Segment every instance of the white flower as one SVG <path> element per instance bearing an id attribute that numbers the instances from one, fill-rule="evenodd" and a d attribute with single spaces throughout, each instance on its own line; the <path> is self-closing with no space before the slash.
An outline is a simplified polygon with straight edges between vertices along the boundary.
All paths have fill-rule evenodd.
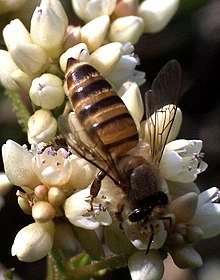
<path id="1" fill-rule="evenodd" d="M 61 148 L 57 151 L 55 151 L 52 147 L 48 147 L 41 153 L 35 155 L 32 160 L 32 165 L 33 169 L 42 183 L 46 185 L 53 186 L 61 186 L 65 184 L 69 181 L 71 174 L 72 168 L 68 157 L 69 155 L 65 149 Z"/>
<path id="2" fill-rule="evenodd" d="M 198 174 L 202 172 L 207 168 L 207 164 L 202 160 L 200 153 L 202 146 L 202 140 L 176 140 L 167 144 L 164 151 L 160 164 L 160 168 L 161 174 L 164 178 L 168 180 L 173 181 L 184 183 L 188 183 L 194 181 L 197 177 Z"/>
<path id="3" fill-rule="evenodd" d="M 17 256 L 19 260 L 27 262 L 33 262 L 39 260 L 47 255 L 51 249 L 53 244 L 53 238 L 55 229 L 54 224 L 52 221 L 45 223 L 33 223 L 23 228 L 18 232 L 16 236 L 11 250 L 12 256 Z"/>
<path id="4" fill-rule="evenodd" d="M 140 225 L 140 226 L 136 223 L 134 223 L 130 224 L 127 220 L 123 223 L 123 227 L 126 235 L 133 245 L 139 250 L 144 250 L 146 251 L 149 247 L 151 251 L 153 249 L 157 249 L 161 248 L 164 244 L 166 240 L 167 235 L 167 231 L 164 229 L 164 225 L 162 221 L 158 220 L 154 222 L 148 223 L 144 226 L 145 225 Z M 149 243 L 152 235 L 153 233 L 153 239 L 150 245 Z"/>
<path id="5" fill-rule="evenodd" d="M 107 225 L 111 224 L 112 220 L 110 215 L 107 210 L 104 204 L 102 206 L 102 202 L 105 203 L 104 199 L 101 199 L 95 198 L 93 202 L 93 210 L 91 210 L 90 198 L 90 188 L 86 188 L 86 189 L 79 191 L 75 193 L 65 200 L 64 207 L 65 216 L 68 218 L 70 222 L 76 226 L 91 230 L 97 229 L 100 225 Z"/>
<path id="6" fill-rule="evenodd" d="M 164 272 L 164 267 L 162 259 L 158 251 L 154 250 L 152 250 L 146 255 L 144 251 L 139 251 L 133 254 L 129 259 L 128 264 L 128 268 L 129 268 L 132 280 L 141 280 L 145 279 L 150 280 L 161 280 Z"/>
<path id="7" fill-rule="evenodd" d="M 198 199 L 198 203 L 195 214 L 189 223 L 195 225 L 199 226 L 203 231 L 203 237 L 201 238 L 210 238 L 215 236 L 219 234 L 220 232 L 220 205 L 218 202 L 220 197 L 220 193 L 218 189 L 215 187 L 213 187 L 199 194 Z"/>

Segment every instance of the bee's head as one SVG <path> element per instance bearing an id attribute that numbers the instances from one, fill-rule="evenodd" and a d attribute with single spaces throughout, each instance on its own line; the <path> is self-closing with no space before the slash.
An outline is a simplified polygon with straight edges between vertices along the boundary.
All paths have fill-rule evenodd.
<path id="1" fill-rule="evenodd" d="M 138 204 L 143 206 L 135 208 L 131 212 L 128 216 L 128 220 L 131 222 L 138 222 L 142 220 L 146 221 L 147 222 L 152 219 L 157 219 L 161 218 L 168 203 L 168 199 L 167 195 L 164 192 L 160 191 L 150 196 L 144 201 L 137 201 Z"/>

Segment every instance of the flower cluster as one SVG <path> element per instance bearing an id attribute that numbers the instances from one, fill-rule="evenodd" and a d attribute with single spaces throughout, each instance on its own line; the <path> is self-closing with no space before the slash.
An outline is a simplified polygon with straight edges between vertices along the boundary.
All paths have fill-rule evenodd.
<path id="1" fill-rule="evenodd" d="M 91 202 L 90 187 L 98 172 L 96 167 L 75 153 L 67 146 L 60 147 L 53 139 L 58 133 L 58 120 L 60 112 L 68 110 L 66 101 L 67 89 L 64 79 L 67 61 L 71 57 L 91 64 L 112 84 L 127 107 L 135 122 L 139 135 L 139 144 L 128 153 L 146 158 L 149 151 L 149 123 L 152 119 L 143 121 L 144 107 L 139 87 L 145 80 L 145 74 L 136 70 L 139 60 L 134 53 L 134 46 L 143 32 L 156 32 L 165 27 L 176 11 L 179 0 L 145 0 L 140 3 L 136 0 L 106 1 L 72 0 L 73 9 L 79 17 L 85 21 L 85 25 L 76 27 L 69 25 L 66 13 L 58 0 L 42 0 L 40 6 L 36 8 L 32 17 L 29 32 L 19 19 L 12 20 L 3 30 L 3 36 L 8 50 L 0 50 L 0 82 L 8 90 L 28 95 L 36 110 L 28 121 L 28 141 L 32 148 L 21 146 L 10 139 L 2 146 L 2 151 L 5 173 L 12 184 L 21 187 L 17 193 L 19 205 L 23 211 L 33 217 L 34 222 L 20 230 L 16 236 L 12 248 L 12 255 L 16 255 L 21 261 L 32 262 L 40 259 L 47 255 L 54 245 L 74 253 L 77 249 L 75 237 L 94 259 L 99 259 L 98 253 L 103 256 L 101 244 L 98 239 L 94 239 L 95 231 L 102 226 L 105 243 L 115 255 L 129 254 L 128 265 L 132 279 L 144 279 L 146 275 L 150 279 L 161 279 L 164 271 L 163 260 L 169 252 L 179 267 L 195 267 L 202 264 L 202 260 L 193 247 L 194 243 L 202 238 L 210 238 L 220 233 L 219 220 L 219 192 L 216 187 L 201 193 L 194 182 L 198 174 L 207 169 L 207 164 L 202 160 L 202 140 L 176 140 L 182 121 L 182 113 L 178 107 L 173 125 L 159 165 L 161 191 L 167 194 L 169 201 L 165 218 L 150 222 L 146 221 L 130 222 L 128 218 L 130 207 L 129 203 L 122 209 L 120 217 L 115 214 L 125 195 L 121 189 L 116 186 L 110 178 L 105 178 L 98 194 Z M 74 113 L 70 113 L 67 120 L 80 131 L 84 131 Z M 155 131 L 159 131 L 165 120 L 157 115 L 160 111 L 154 113 L 157 120 Z M 87 242 L 91 236 L 94 242 Z"/>

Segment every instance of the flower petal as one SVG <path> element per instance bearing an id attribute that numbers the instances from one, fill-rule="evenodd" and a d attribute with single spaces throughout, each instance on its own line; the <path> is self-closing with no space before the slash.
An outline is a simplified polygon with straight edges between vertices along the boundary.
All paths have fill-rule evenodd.
<path id="1" fill-rule="evenodd" d="M 141 280 L 145 279 L 150 280 L 158 280 L 162 279 L 164 268 L 163 262 L 160 256 L 158 251 L 154 250 L 152 250 L 146 255 L 144 251 L 139 251 L 135 253 L 130 257 L 128 261 L 128 265 L 132 279 L 133 280 Z"/>
<path id="2" fill-rule="evenodd" d="M 66 200 L 64 204 L 64 209 L 66 217 L 68 218 L 71 223 L 79 227 L 85 228 L 86 229 L 93 230 L 97 228 L 102 224 L 103 225 L 107 225 L 111 224 L 112 220 L 110 215 L 107 210 L 100 205 L 100 203 L 96 204 L 95 200 L 93 203 L 93 211 L 91 211 L 90 198 L 90 188 L 88 188 L 77 192 L 72 195 L 68 198 Z"/>
<path id="3" fill-rule="evenodd" d="M 54 224 L 52 221 L 46 223 L 40 224 L 42 223 L 33 223 L 21 229 L 16 236 L 11 250 L 13 256 L 17 255 L 18 259 L 25 262 L 33 262 L 39 260 L 47 255 L 51 249 L 53 244 L 53 238 L 55 229 Z"/>

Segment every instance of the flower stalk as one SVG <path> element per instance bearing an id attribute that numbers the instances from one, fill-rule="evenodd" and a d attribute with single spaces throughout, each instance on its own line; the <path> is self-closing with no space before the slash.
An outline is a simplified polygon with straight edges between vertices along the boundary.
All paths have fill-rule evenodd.
<path id="1" fill-rule="evenodd" d="M 14 112 L 15 112 L 18 122 L 25 133 L 27 133 L 28 129 L 28 119 L 30 118 L 30 114 L 25 103 L 24 102 L 21 95 L 19 93 L 10 91 L 11 90 L 6 90 L 5 93 L 6 96 L 10 99 L 12 106 Z"/>

